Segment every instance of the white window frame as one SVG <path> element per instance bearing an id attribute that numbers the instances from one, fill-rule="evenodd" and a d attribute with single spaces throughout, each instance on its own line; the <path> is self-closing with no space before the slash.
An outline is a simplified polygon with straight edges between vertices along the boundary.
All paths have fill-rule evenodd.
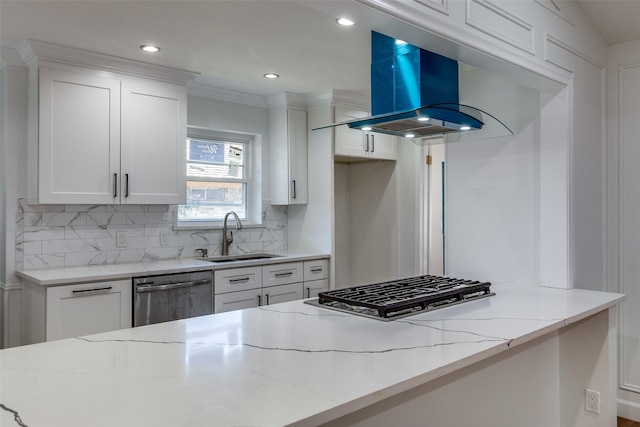
<path id="1" fill-rule="evenodd" d="M 246 182 L 246 219 L 243 219 L 243 226 L 262 226 L 261 176 L 261 136 L 255 134 L 216 130 L 193 126 L 189 126 L 185 143 L 185 150 L 188 139 L 201 139 L 216 142 L 234 142 L 243 143 L 246 148 L 244 170 Z M 223 220 L 206 221 L 178 220 L 177 207 L 174 217 L 174 229 L 184 230 L 189 229 L 217 229 L 223 227 Z M 216 182 L 239 182 L 221 179 Z M 185 174 L 185 187 L 188 179 Z"/>

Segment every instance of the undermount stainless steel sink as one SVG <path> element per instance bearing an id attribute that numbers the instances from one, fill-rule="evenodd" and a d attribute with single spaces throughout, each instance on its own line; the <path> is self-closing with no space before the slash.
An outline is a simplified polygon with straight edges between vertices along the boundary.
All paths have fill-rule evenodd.
<path id="1" fill-rule="evenodd" d="M 268 253 L 249 253 L 247 254 L 237 254 L 220 256 L 208 257 L 203 259 L 206 261 L 218 263 L 240 261 L 256 260 L 280 257 L 283 255 L 270 254 Z"/>

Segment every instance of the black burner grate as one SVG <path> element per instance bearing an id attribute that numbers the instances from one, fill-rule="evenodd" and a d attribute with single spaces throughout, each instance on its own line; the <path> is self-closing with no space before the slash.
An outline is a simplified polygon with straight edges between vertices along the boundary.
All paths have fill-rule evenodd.
<path id="1" fill-rule="evenodd" d="M 388 318 L 411 311 L 428 310 L 446 305 L 455 304 L 466 300 L 493 295 L 490 291 L 491 283 L 470 280 L 450 278 L 438 276 L 425 275 L 421 276 L 342 289 L 320 292 L 318 296 L 318 304 L 349 311 L 360 312 L 371 312 L 379 317 Z"/>

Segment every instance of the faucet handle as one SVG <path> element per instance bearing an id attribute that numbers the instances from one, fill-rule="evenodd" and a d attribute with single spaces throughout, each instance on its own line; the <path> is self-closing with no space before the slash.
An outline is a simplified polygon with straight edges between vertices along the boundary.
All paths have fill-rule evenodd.
<path id="1" fill-rule="evenodd" d="M 197 252 L 201 252 L 200 253 L 203 258 L 208 256 L 208 250 L 205 248 L 199 248 L 194 250 Z"/>

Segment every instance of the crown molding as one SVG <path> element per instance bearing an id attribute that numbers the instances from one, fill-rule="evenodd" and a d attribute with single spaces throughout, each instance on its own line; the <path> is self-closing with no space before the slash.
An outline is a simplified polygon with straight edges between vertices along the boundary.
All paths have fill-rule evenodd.
<path id="1" fill-rule="evenodd" d="M 195 82 L 190 82 L 187 87 L 187 93 L 192 96 L 239 104 L 244 105 L 262 108 L 269 108 L 268 99 L 266 96 L 246 93 L 212 86 Z"/>
<path id="2" fill-rule="evenodd" d="M 22 60 L 29 66 L 39 66 L 48 63 L 54 63 L 78 66 L 140 77 L 151 78 L 182 84 L 186 84 L 200 75 L 196 72 L 147 63 L 95 52 L 34 40 L 23 40 L 16 49 Z"/>

